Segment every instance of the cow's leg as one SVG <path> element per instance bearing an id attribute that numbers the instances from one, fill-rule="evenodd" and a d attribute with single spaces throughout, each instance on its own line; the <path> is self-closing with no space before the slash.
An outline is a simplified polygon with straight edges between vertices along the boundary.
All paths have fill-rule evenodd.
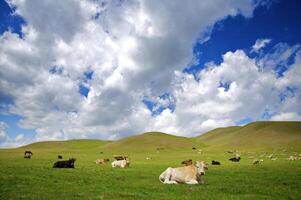
<path id="1" fill-rule="evenodd" d="M 171 180 L 167 181 L 169 180 L 165 180 L 164 183 L 165 184 L 179 184 L 175 181 Z"/>
<path id="2" fill-rule="evenodd" d="M 187 184 L 196 184 L 200 183 L 196 180 L 191 180 L 187 182 L 185 183 Z"/>

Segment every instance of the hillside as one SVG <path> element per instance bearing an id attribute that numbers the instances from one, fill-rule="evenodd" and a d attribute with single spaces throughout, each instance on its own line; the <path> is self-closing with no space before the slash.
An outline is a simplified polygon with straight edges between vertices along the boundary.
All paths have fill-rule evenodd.
<path id="1" fill-rule="evenodd" d="M 103 149 L 118 150 L 128 150 L 133 151 L 156 150 L 177 149 L 181 148 L 190 149 L 194 146 L 201 146 L 203 145 L 200 143 L 197 145 L 195 139 L 191 138 L 181 137 L 159 132 L 148 132 L 143 134 L 129 137 L 122 139 L 121 140 L 104 145 Z"/>
<path id="2" fill-rule="evenodd" d="M 301 145 L 301 122 L 255 122 L 242 126 L 238 126 L 222 128 L 215 129 L 203 135 L 197 137 L 197 141 L 205 143 L 207 145 L 216 147 L 221 146 L 247 147 L 267 147 L 286 146 L 293 145 L 291 146 Z"/>
<path id="3" fill-rule="evenodd" d="M 187 150 L 193 147 L 205 149 L 216 149 L 228 147 L 231 148 L 263 148 L 268 147 L 270 148 L 286 146 L 301 148 L 301 122 L 255 122 L 242 126 L 234 126 L 215 129 L 197 137 L 192 138 L 180 137 L 159 132 L 149 132 L 138 135 L 128 137 L 115 141 L 87 140 L 52 141 L 43 142 L 39 142 L 17 148 L 17 149 L 22 151 L 26 149 L 49 151 L 94 151 L 117 152 L 140 152 L 147 151 L 168 150 L 178 149 Z"/>
<path id="4" fill-rule="evenodd" d="M 67 150 L 75 151 L 88 150 L 93 150 L 98 149 L 105 145 L 106 144 L 110 143 L 112 141 L 107 141 L 88 139 L 80 139 L 78 140 L 58 141 L 50 141 L 38 142 L 34 143 L 24 146 L 17 148 L 21 150 L 21 149 L 42 150 L 50 151 L 55 150 L 53 151 L 60 150 L 62 151 Z"/>

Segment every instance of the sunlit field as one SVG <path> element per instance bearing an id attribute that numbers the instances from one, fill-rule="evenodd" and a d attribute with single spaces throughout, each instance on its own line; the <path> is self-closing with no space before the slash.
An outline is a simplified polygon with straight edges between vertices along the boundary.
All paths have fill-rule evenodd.
<path id="1" fill-rule="evenodd" d="M 291 161 L 286 159 L 291 155 L 299 156 L 299 146 L 263 149 L 259 148 L 251 150 L 242 147 L 238 150 L 242 158 L 240 162 L 235 163 L 228 160 L 232 155 L 226 152 L 227 148 L 210 148 L 194 139 L 175 138 L 177 145 L 171 145 L 157 150 L 156 145 L 150 145 L 154 135 L 144 135 L 145 141 L 145 147 L 134 148 L 134 144 L 128 144 L 127 150 L 113 149 L 113 142 L 103 142 L 95 140 L 82 140 L 63 142 L 51 142 L 37 143 L 24 148 L 4 150 L 0 150 L 0 199 L 301 199 L 301 160 Z M 165 185 L 158 180 L 158 176 L 169 166 L 177 167 L 184 159 L 203 160 L 208 163 L 209 168 L 204 177 L 205 185 Z M 94 161 L 98 158 L 108 158 L 112 161 L 114 154 L 128 155 L 130 159 L 130 167 L 125 169 L 117 168 L 112 168 L 110 162 L 103 165 L 96 165 Z M 57 155 L 62 155 L 65 160 L 71 157 L 76 158 L 75 169 L 52 169 L 53 163 L 57 161 Z M 24 150 L 32 150 L 33 154 L 31 159 L 23 159 Z M 221 162 L 221 166 L 211 166 L 211 160 L 217 160 Z M 257 165 L 251 164 L 255 158 L 264 160 Z M 266 157 L 273 153 L 277 160 L 273 161 Z M 175 136 L 166 136 L 162 134 L 155 137 L 169 137 L 173 138 Z M 146 157 L 152 158 L 147 161 Z M 165 141 L 172 141 L 165 138 Z"/>

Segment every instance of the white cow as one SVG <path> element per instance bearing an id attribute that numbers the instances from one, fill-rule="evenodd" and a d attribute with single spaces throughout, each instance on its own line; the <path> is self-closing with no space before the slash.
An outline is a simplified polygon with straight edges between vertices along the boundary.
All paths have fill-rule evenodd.
<path id="1" fill-rule="evenodd" d="M 202 175 L 205 175 L 205 170 L 207 170 L 208 169 L 206 164 L 202 161 L 196 161 L 195 164 L 187 166 L 175 168 L 170 168 L 172 167 L 167 168 L 159 177 L 159 179 L 162 183 L 167 184 L 176 184 L 180 183 L 193 184 L 202 184 L 204 183 L 202 179 L 201 178 Z"/>
<path id="2" fill-rule="evenodd" d="M 111 163 L 113 168 L 117 167 L 126 168 L 124 167 L 129 167 L 129 163 L 130 164 L 129 160 L 116 160 Z"/>

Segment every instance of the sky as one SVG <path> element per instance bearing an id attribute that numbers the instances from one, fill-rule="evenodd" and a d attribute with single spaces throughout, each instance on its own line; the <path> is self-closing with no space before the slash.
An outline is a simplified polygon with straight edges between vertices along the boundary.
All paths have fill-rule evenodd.
<path id="1" fill-rule="evenodd" d="M 38 141 L 92 138 L 96 139 L 113 140 L 150 131 L 160 131 L 180 136 L 193 137 L 218 127 L 242 125 L 255 121 L 301 121 L 301 3 L 297 0 L 165 0 L 64 0 L 0 0 L 0 148 L 14 147 Z"/>

